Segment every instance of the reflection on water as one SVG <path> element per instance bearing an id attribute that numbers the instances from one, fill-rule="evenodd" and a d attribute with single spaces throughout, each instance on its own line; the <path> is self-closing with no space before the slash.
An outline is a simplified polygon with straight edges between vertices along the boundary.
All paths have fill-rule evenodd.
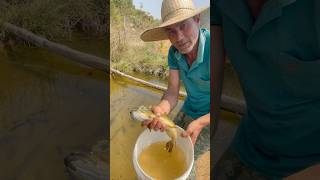
<path id="1" fill-rule="evenodd" d="M 139 135 L 144 129 L 140 126 L 140 122 L 132 121 L 129 117 L 129 109 L 137 107 L 141 105 L 156 105 L 160 100 L 162 92 L 150 89 L 145 87 L 141 87 L 134 85 L 130 82 L 125 79 L 119 78 L 121 77 L 116 77 L 116 79 L 110 81 L 110 92 L 111 94 L 110 105 L 111 103 L 110 112 L 111 119 L 110 124 L 110 174 L 111 179 L 115 180 L 120 179 L 134 179 L 135 173 L 132 162 L 132 155 L 135 142 Z M 181 107 L 183 101 L 179 101 L 178 105 L 172 113 L 171 113 L 170 117 L 174 117 L 177 112 Z"/>
<path id="2" fill-rule="evenodd" d="M 0 179 L 43 180 L 65 180 L 69 179 L 64 171 L 63 158 L 71 152 L 90 149 L 99 139 L 105 138 L 107 130 L 107 116 L 106 112 L 107 104 L 107 84 L 105 74 L 76 64 L 62 57 L 37 48 L 21 47 L 16 46 L 11 49 L 0 49 L 0 170 Z M 95 40 L 91 40 L 91 44 L 104 44 Z M 99 46 L 100 51 L 105 51 L 106 46 Z M 81 43 L 80 39 L 77 43 Z"/>

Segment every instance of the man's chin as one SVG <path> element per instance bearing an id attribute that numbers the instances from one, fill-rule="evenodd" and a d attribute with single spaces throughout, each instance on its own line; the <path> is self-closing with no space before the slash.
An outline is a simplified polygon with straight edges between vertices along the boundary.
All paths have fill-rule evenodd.
<path id="1" fill-rule="evenodd" d="M 184 49 L 178 49 L 178 51 L 182 54 L 187 54 L 191 52 L 192 50 L 192 48 L 188 48 Z"/>

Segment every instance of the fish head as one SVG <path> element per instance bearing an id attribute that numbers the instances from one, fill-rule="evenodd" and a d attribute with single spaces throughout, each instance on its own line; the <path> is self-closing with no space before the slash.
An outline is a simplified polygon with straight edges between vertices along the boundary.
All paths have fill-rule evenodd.
<path id="1" fill-rule="evenodd" d="M 150 119 L 154 118 L 154 115 L 150 108 L 144 106 L 140 106 L 139 108 L 131 110 L 130 113 L 130 115 L 131 119 L 139 121 L 151 120 Z"/>

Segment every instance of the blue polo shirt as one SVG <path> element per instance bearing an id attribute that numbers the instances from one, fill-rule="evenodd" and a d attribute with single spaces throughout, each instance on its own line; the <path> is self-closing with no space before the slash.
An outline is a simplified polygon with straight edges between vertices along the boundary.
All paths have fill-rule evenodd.
<path id="1" fill-rule="evenodd" d="M 168 57 L 168 63 L 170 69 L 179 70 L 179 76 L 183 83 L 187 92 L 187 96 L 183 106 L 181 110 L 194 119 L 196 119 L 210 112 L 210 32 L 205 29 L 200 29 L 199 38 L 197 57 L 189 69 L 185 55 L 179 53 L 177 49 L 173 46 L 170 47 Z"/>
<path id="2" fill-rule="evenodd" d="M 226 53 L 233 65 L 239 77 L 247 105 L 247 112 L 243 117 L 234 139 L 233 145 L 243 163 L 261 173 L 275 179 L 287 176 L 314 164 L 320 162 L 320 0 L 268 0 L 264 5 L 261 12 L 254 22 L 245 0 L 215 0 L 212 5 L 211 25 L 222 25 Z"/>

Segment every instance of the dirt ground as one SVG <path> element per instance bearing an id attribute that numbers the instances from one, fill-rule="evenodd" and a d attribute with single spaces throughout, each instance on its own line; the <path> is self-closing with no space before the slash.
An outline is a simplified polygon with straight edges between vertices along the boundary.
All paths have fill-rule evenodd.
<path id="1" fill-rule="evenodd" d="M 196 162 L 196 180 L 209 180 L 210 178 L 210 151 L 207 151 L 207 152 L 200 156 Z"/>

